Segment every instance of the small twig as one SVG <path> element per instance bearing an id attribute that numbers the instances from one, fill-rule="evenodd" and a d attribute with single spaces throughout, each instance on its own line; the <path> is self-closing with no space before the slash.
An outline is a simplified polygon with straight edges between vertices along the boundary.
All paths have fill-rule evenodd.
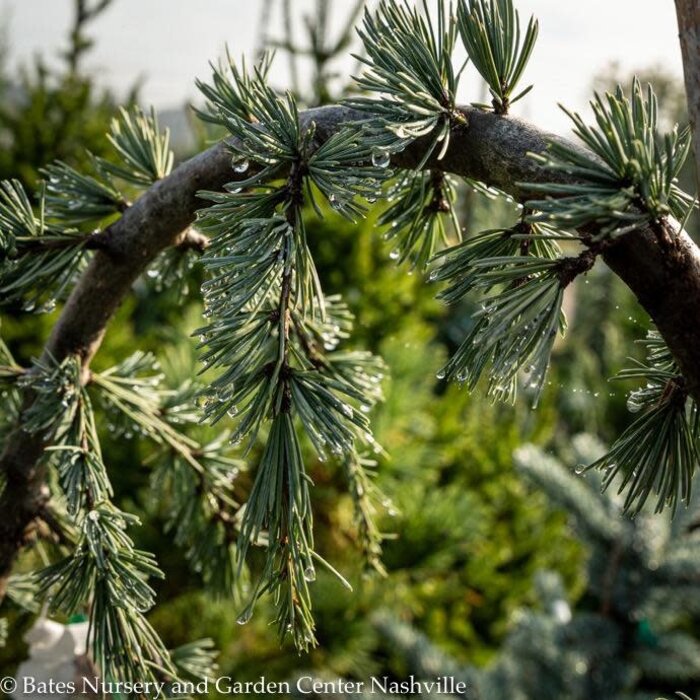
<path id="1" fill-rule="evenodd" d="M 598 254 L 592 249 L 587 249 L 578 256 L 562 258 L 559 264 L 559 278 L 562 287 L 566 287 L 574 281 L 578 276 L 587 272 L 591 269 L 595 263 Z"/>
<path id="2" fill-rule="evenodd" d="M 180 240 L 175 245 L 176 248 L 184 252 L 191 250 L 196 250 L 199 254 L 203 254 L 208 247 L 210 243 L 209 237 L 193 228 L 188 228 L 183 233 Z"/>

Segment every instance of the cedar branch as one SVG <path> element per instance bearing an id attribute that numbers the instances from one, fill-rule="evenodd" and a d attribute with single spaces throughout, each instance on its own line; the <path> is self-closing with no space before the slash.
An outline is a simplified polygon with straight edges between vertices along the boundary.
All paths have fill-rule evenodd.
<path id="1" fill-rule="evenodd" d="M 220 190 L 224 184 L 241 177 L 232 170 L 230 152 L 222 142 L 177 167 L 170 175 L 153 185 L 103 235 L 104 249 L 97 250 L 66 303 L 46 345 L 45 353 L 60 361 L 71 354 L 80 357 L 86 369 L 101 343 L 109 321 L 131 289 L 132 284 L 162 250 L 179 243 L 203 203 L 197 196 L 199 190 Z M 676 359 L 687 382 L 689 394 L 700 401 L 700 324 L 696 322 L 700 293 L 700 251 L 684 231 L 669 223 L 663 238 L 651 227 L 622 237 L 604 249 L 603 260 L 625 282 L 654 321 Z M 519 183 L 549 181 L 558 176 L 544 170 L 529 154 L 543 152 L 551 141 L 560 139 L 518 119 L 464 107 L 465 123 L 454 127 L 447 153 L 442 160 L 429 159 L 425 167 L 483 181 L 523 201 L 529 197 Z M 8 480 L 0 500 L 0 601 L 4 595 L 6 582 L 28 527 L 42 510 L 45 499 L 42 435 L 30 435 L 22 429 L 21 418 L 0 456 L 0 470 Z M 345 107 L 331 106 L 308 110 L 301 115 L 305 125 L 316 122 L 316 140 L 321 143 L 347 123 L 363 116 Z M 416 168 L 427 144 L 420 141 L 391 158 L 395 167 Z"/>

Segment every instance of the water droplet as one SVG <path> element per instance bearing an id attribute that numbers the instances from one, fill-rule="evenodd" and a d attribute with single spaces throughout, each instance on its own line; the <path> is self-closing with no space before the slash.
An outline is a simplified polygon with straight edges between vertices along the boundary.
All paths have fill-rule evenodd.
<path id="1" fill-rule="evenodd" d="M 431 271 L 429 277 L 429 281 L 435 281 L 438 277 L 439 272 L 438 271 L 437 269 Z"/>
<path id="2" fill-rule="evenodd" d="M 244 625 L 248 623 L 252 617 L 252 609 L 245 609 L 239 616 L 236 621 L 238 625 Z"/>
<path id="3" fill-rule="evenodd" d="M 372 152 L 372 162 L 373 166 L 384 169 L 388 167 L 390 163 L 390 154 L 383 150 L 378 149 Z"/>
<path id="4" fill-rule="evenodd" d="M 249 166 L 249 160 L 244 156 L 235 156 L 232 160 L 232 167 L 235 172 L 240 174 L 244 173 L 248 170 Z"/>
<path id="5" fill-rule="evenodd" d="M 237 406 L 234 405 L 229 408 L 227 412 L 229 416 L 230 417 L 234 417 L 238 415 L 238 410 Z"/>
<path id="6" fill-rule="evenodd" d="M 343 208 L 344 204 L 342 200 L 338 198 L 335 194 L 331 194 L 328 199 L 329 202 L 332 208 L 337 211 Z"/>
<path id="7" fill-rule="evenodd" d="M 444 369 L 440 369 L 436 374 L 436 378 L 441 380 L 445 378 L 446 376 L 446 370 Z"/>
<path id="8" fill-rule="evenodd" d="M 362 404 L 360 407 L 361 412 L 365 413 L 366 414 L 370 412 L 371 408 L 370 406 L 366 404 Z"/>
<path id="9" fill-rule="evenodd" d="M 304 579 L 308 582 L 312 582 L 316 580 L 316 572 L 314 567 L 310 565 L 304 571 Z"/>
<path id="10" fill-rule="evenodd" d="M 398 260 L 400 256 L 400 251 L 397 249 L 393 249 L 390 253 L 389 257 L 393 260 Z"/>
<path id="11" fill-rule="evenodd" d="M 88 518 L 93 522 L 97 522 L 100 518 L 100 516 L 99 512 L 95 510 L 91 510 L 88 514 Z"/>
<path id="12" fill-rule="evenodd" d="M 579 475 L 583 474 L 586 471 L 587 467 L 585 464 L 580 464 L 576 466 L 575 471 L 576 474 Z"/>
<path id="13" fill-rule="evenodd" d="M 159 271 L 156 269 L 151 269 L 147 270 L 147 276 L 152 279 L 156 279 L 159 275 Z"/>

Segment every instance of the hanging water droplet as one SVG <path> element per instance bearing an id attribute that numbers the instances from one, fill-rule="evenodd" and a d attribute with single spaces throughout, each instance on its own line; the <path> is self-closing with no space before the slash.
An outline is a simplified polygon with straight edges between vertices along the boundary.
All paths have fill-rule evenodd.
<path id="1" fill-rule="evenodd" d="M 436 374 L 436 378 L 441 380 L 445 378 L 446 376 L 446 370 L 444 369 L 440 369 Z"/>
<path id="2" fill-rule="evenodd" d="M 156 279 L 159 275 L 159 271 L 156 269 L 151 269 L 147 270 L 147 276 L 152 279 Z"/>
<path id="3" fill-rule="evenodd" d="M 238 625 L 244 625 L 248 623 L 252 617 L 252 609 L 245 609 L 239 616 L 236 621 Z"/>
<path id="4" fill-rule="evenodd" d="M 576 466 L 575 471 L 576 474 L 579 475 L 583 474 L 586 471 L 587 467 L 585 464 L 580 464 Z"/>
<path id="5" fill-rule="evenodd" d="M 388 167 L 390 163 L 390 154 L 383 150 L 378 149 L 373 151 L 372 156 L 372 164 L 376 167 L 384 169 Z"/>
<path id="6" fill-rule="evenodd" d="M 232 160 L 232 167 L 235 172 L 240 174 L 244 173 L 248 170 L 249 166 L 249 160 L 244 156 L 235 156 Z"/>
<path id="7" fill-rule="evenodd" d="M 234 405 L 229 408 L 227 412 L 229 416 L 230 417 L 234 417 L 238 415 L 238 410 L 237 406 Z"/>
<path id="8" fill-rule="evenodd" d="M 361 412 L 365 413 L 366 414 L 370 412 L 371 408 L 370 406 L 366 404 L 362 404 L 360 407 Z"/>
<path id="9" fill-rule="evenodd" d="M 397 249 L 393 249 L 390 253 L 389 257 L 393 260 L 398 260 L 400 256 L 400 251 Z"/>
<path id="10" fill-rule="evenodd" d="M 438 274 L 439 274 L 437 269 L 430 271 L 429 279 L 430 281 L 434 281 L 438 278 Z"/>
<path id="11" fill-rule="evenodd" d="M 309 565 L 304 571 L 304 579 L 308 582 L 312 582 L 316 580 L 316 572 L 313 566 Z"/>

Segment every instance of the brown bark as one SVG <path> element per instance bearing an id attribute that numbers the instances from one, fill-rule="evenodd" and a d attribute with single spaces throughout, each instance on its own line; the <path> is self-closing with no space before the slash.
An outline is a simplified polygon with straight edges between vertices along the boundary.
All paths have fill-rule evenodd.
<path id="1" fill-rule="evenodd" d="M 700 184 L 700 3 L 696 0 L 676 0 L 676 8 L 680 43 L 683 62 L 685 83 L 694 148 L 696 169 L 696 175 Z"/>
<path id="2" fill-rule="evenodd" d="M 219 144 L 179 166 L 171 175 L 154 185 L 102 235 L 105 250 L 98 250 L 69 298 L 47 344 L 45 352 L 60 360 L 69 355 L 79 355 L 86 367 L 101 343 L 107 324 L 144 268 L 166 247 L 179 244 L 202 201 L 196 197 L 200 189 L 217 189 L 238 177 L 231 168 L 230 157 L 224 144 Z M 700 298 L 700 252 L 684 231 L 673 231 L 666 237 L 647 229 L 621 238 L 606 250 L 604 260 L 632 290 L 656 324 L 679 363 L 692 395 L 700 401 L 700 325 L 697 321 Z M 467 107 L 463 109 L 468 124 L 454 128 L 449 150 L 442 161 L 430 160 L 426 167 L 480 180 L 522 200 L 527 194 L 519 183 L 553 179 L 528 154 L 543 151 L 551 140 L 559 139 L 525 122 Z M 0 499 L 0 597 L 27 527 L 40 510 L 43 473 L 40 465 L 44 445 L 41 436 L 24 433 L 19 425 L 0 456 L 0 469 L 11 480 Z M 307 111 L 301 116 L 304 123 L 316 122 L 318 143 L 322 142 L 346 123 L 361 116 L 347 108 L 331 106 Z M 424 145 L 419 142 L 393 158 L 393 165 L 410 169 L 418 164 Z"/>

